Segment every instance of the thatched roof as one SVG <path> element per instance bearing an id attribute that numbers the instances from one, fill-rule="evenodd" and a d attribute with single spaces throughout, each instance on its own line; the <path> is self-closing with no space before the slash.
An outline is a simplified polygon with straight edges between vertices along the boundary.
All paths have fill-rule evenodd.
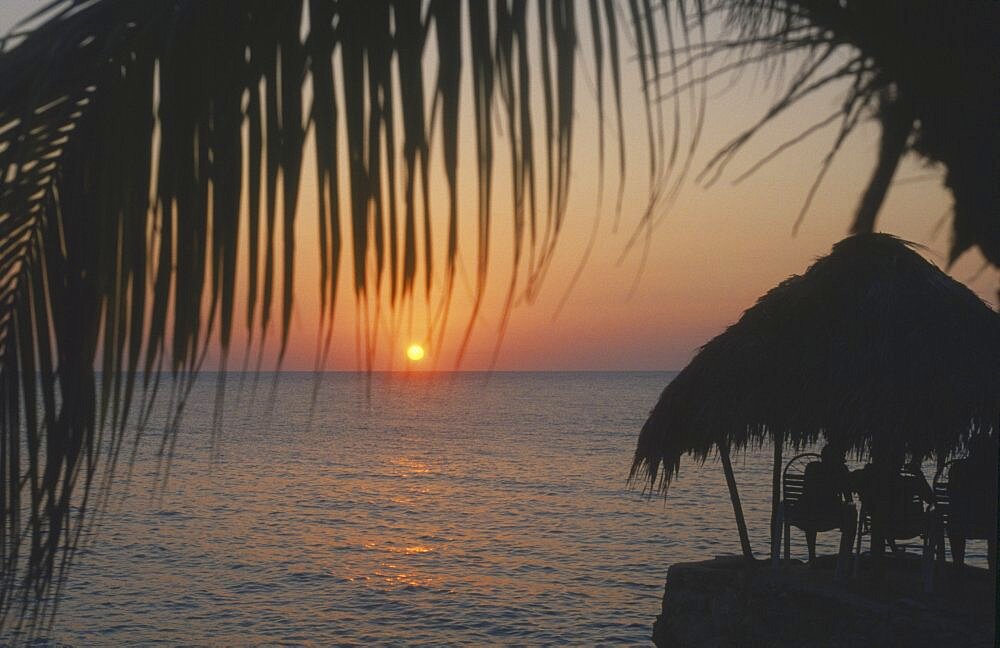
<path id="1" fill-rule="evenodd" d="M 885 234 L 860 234 L 836 243 L 830 255 L 816 261 L 803 275 L 791 277 L 767 293 L 734 324 L 703 347 L 688 366 L 666 387 L 640 434 L 630 477 L 664 490 L 678 471 L 682 454 L 703 461 L 720 441 L 737 448 L 766 442 L 774 431 L 783 431 L 785 440 L 799 446 L 821 438 L 837 439 L 860 456 L 869 456 L 874 448 L 893 446 L 922 454 L 944 456 L 962 446 L 972 434 L 995 433 L 1000 415 L 1000 317 L 970 290 L 921 257 L 907 243 Z"/>

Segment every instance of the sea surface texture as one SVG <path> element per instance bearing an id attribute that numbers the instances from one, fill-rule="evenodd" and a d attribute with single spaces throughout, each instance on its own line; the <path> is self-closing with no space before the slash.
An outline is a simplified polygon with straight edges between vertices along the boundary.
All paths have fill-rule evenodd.
<path id="1" fill-rule="evenodd" d="M 740 552 L 732 511 L 720 464 L 684 462 L 666 500 L 627 487 L 626 480 L 638 430 L 672 373 L 467 373 L 463 374 L 306 374 L 260 375 L 256 387 L 234 375 L 228 376 L 222 429 L 212 432 L 217 376 L 205 375 L 190 395 L 163 487 L 165 464 L 157 455 L 163 433 L 155 423 L 141 441 L 126 485 L 131 440 L 125 444 L 110 505 L 76 556 L 48 642 L 73 645 L 487 645 L 491 644 L 648 645 L 669 564 Z M 771 450 L 734 454 L 736 474 L 755 550 L 767 554 Z M 821 551 L 834 552 L 835 533 L 820 534 Z M 793 530 L 793 554 L 805 557 L 804 537 Z M 972 561 L 981 561 L 984 548 L 970 542 Z"/>

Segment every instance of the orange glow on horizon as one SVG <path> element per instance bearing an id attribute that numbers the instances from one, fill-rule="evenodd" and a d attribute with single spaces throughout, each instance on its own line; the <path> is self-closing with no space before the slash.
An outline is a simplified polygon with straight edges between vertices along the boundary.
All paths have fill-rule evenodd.
<path id="1" fill-rule="evenodd" d="M 782 123 L 748 143 L 726 178 L 707 189 L 690 179 L 648 231 L 641 223 L 649 198 L 641 79 L 633 66 L 622 77 L 625 122 L 637 126 L 626 131 L 627 162 L 620 211 L 614 198 L 619 178 L 609 162 L 602 175 L 595 137 L 600 128 L 594 103 L 581 97 L 574 134 L 573 165 L 566 219 L 543 280 L 526 292 L 528 252 L 516 256 L 513 181 L 508 164 L 498 163 L 491 178 L 490 206 L 495 217 L 482 232 L 475 223 L 480 204 L 475 166 L 476 144 L 469 101 L 463 101 L 463 127 L 459 129 L 458 212 L 454 284 L 449 304 L 443 304 L 448 280 L 449 195 L 443 169 L 431 164 L 427 190 L 429 241 L 418 227 L 416 248 L 435 250 L 429 285 L 392 306 L 375 300 L 391 293 L 385 272 L 382 287 L 368 286 L 371 303 L 351 295 L 354 276 L 350 246 L 337 274 L 337 313 L 323 370 L 438 371 L 680 370 L 700 347 L 739 318 L 759 297 L 791 275 L 801 273 L 848 233 L 853 214 L 878 156 L 879 124 L 868 120 L 844 143 L 800 225 L 796 218 L 832 141 L 826 131 L 789 149 L 740 183 L 730 182 L 789 135 L 807 130 L 841 98 L 842 88 L 830 88 L 787 114 Z M 926 256 L 940 267 L 946 264 L 949 239 L 936 223 L 953 205 L 941 168 L 930 171 L 919 158 L 904 158 L 879 216 L 878 229 L 924 245 Z M 312 370 L 316 364 L 317 332 L 322 316 L 319 246 L 312 244 L 318 224 L 317 181 L 313 164 L 304 164 L 296 236 L 294 308 L 282 370 Z M 744 82 L 727 88 L 717 87 L 692 167 L 692 174 L 770 107 L 772 96 Z M 973 250 L 951 268 L 950 273 L 994 306 L 998 274 L 979 271 L 985 260 Z M 247 310 L 248 228 L 244 222 L 235 313 Z M 488 281 L 477 285 L 479 236 L 489 238 Z M 273 330 L 263 346 L 263 368 L 273 367 L 282 339 Z M 231 335 L 234 352 L 246 346 L 247 330 L 236 321 Z M 217 350 L 210 346 L 205 368 L 219 367 Z M 350 213 L 349 191 L 339 193 L 341 213 Z M 313 138 L 305 140 L 304 160 L 315 157 Z M 278 228 L 275 247 L 282 250 L 284 232 Z M 545 158 L 544 142 L 537 143 L 536 159 Z M 421 278 L 426 269 L 421 258 L 415 273 Z M 544 185 L 544 169 L 537 169 L 537 181 Z M 257 300 L 257 322 L 264 315 Z"/>

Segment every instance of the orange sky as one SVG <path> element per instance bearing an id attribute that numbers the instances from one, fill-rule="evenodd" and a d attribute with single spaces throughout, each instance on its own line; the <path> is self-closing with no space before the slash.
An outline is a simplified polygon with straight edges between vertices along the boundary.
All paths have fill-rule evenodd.
<path id="1" fill-rule="evenodd" d="M 781 141 L 807 127 L 838 105 L 840 89 L 816 96 L 754 139 L 719 183 L 706 189 L 689 180 L 680 198 L 651 236 L 648 258 L 642 265 L 641 245 L 618 262 L 645 205 L 647 193 L 644 120 L 637 74 L 625 78 L 628 174 L 621 226 L 614 232 L 615 167 L 609 165 L 595 248 L 579 281 L 558 317 L 554 314 L 583 255 L 597 211 L 596 111 L 586 78 L 580 77 L 569 221 L 561 237 L 553 266 L 535 302 L 516 305 L 494 368 L 502 370 L 654 370 L 682 368 L 700 346 L 731 323 L 762 294 L 789 275 L 799 273 L 847 233 L 853 213 L 874 164 L 879 131 L 875 123 L 864 124 L 842 149 L 797 234 L 791 232 L 807 191 L 835 134 L 827 129 L 788 152 L 737 186 L 730 181 Z M 951 206 L 951 195 L 942 188 L 942 169 L 926 168 L 918 159 L 908 159 L 901 167 L 878 222 L 879 229 L 928 246 L 927 257 L 944 266 L 951 224 L 935 230 Z M 461 369 L 476 370 L 490 368 L 511 266 L 510 192 L 505 140 L 497 141 L 492 263 L 485 302 Z M 307 163 L 299 223 L 300 259 L 292 340 L 284 368 L 312 369 L 315 355 L 317 259 L 312 241 L 316 229 L 311 167 Z M 416 365 L 407 365 L 403 351 L 412 342 L 425 343 L 423 299 L 415 299 L 413 327 L 379 337 L 376 369 L 451 369 L 473 301 L 472 287 L 459 277 L 443 349 L 428 349 L 428 357 Z M 693 167 L 698 171 L 715 151 L 761 115 L 777 91 L 750 75 L 722 95 L 727 79 L 714 88 L 705 132 Z M 468 277 L 474 276 L 476 190 L 471 123 L 467 118 L 459 132 L 463 142 L 459 175 L 463 242 L 461 254 Z M 334 349 L 328 369 L 349 370 L 359 368 L 355 342 L 355 310 L 349 284 L 350 255 L 343 266 Z M 995 306 L 997 275 L 992 268 L 976 276 L 984 261 L 972 251 L 950 271 Z M 438 178 L 431 198 L 437 250 L 442 251 L 446 229 L 443 175 L 435 168 Z M 611 142 L 609 161 L 617 154 Z"/>
<path id="2" fill-rule="evenodd" d="M 647 200 L 645 136 L 639 80 L 630 65 L 624 83 L 629 166 L 621 226 L 614 232 L 615 146 L 610 139 L 603 203 L 598 213 L 596 114 L 591 86 L 593 62 L 585 54 L 578 79 L 572 186 L 567 221 L 551 270 L 536 300 L 515 306 L 495 367 L 499 370 L 657 370 L 682 368 L 699 346 L 734 322 L 755 299 L 790 274 L 799 273 L 847 233 L 853 213 L 873 166 L 878 138 L 877 125 L 865 123 L 843 147 L 796 236 L 791 232 L 802 202 L 835 133 L 823 130 L 735 187 L 731 180 L 780 142 L 836 108 L 840 90 L 816 95 L 754 139 L 719 183 L 707 190 L 690 180 L 673 207 L 653 233 L 644 265 L 640 245 L 618 262 Z M 891 189 L 877 228 L 928 246 L 927 257 L 943 266 L 951 224 L 935 229 L 950 207 L 952 197 L 943 189 L 941 168 L 925 168 L 918 159 L 908 159 L 897 174 L 897 184 Z M 318 269 L 315 182 L 311 147 L 306 153 L 298 221 L 296 293 L 291 342 L 283 369 L 310 370 L 314 367 L 318 316 Z M 461 369 L 476 370 L 490 368 L 511 267 L 510 193 L 506 140 L 497 141 L 493 247 L 487 295 Z M 760 116 L 778 91 L 750 72 L 723 94 L 728 78 L 711 87 L 706 129 L 693 166 L 697 172 L 717 149 Z M 460 252 L 467 276 L 474 276 L 476 191 L 469 89 L 465 84 L 460 159 Z M 334 347 L 327 370 L 358 370 L 355 307 L 350 288 L 351 256 L 347 245 L 342 262 Z M 418 291 L 410 327 L 406 312 L 396 336 L 387 334 L 388 316 L 384 317 L 375 369 L 406 369 L 404 350 L 412 342 L 423 343 L 426 317 L 422 293 Z M 472 289 L 459 274 L 443 348 L 428 348 L 428 356 L 413 368 L 451 369 L 473 301 Z M 974 251 L 959 261 L 950 273 L 995 306 L 997 274 L 993 268 L 978 274 L 984 260 Z M 440 151 L 434 149 L 431 200 L 437 253 L 444 250 L 446 205 Z M 598 215 L 597 243 L 580 279 L 557 318 L 555 312 L 584 253 L 594 220 Z M 0 10 L 0 28 L 31 3 L 17 2 Z M 242 350 L 243 316 L 237 305 L 234 350 Z M 344 206 L 341 232 L 350 236 Z M 439 288 L 444 256 L 436 260 Z"/>

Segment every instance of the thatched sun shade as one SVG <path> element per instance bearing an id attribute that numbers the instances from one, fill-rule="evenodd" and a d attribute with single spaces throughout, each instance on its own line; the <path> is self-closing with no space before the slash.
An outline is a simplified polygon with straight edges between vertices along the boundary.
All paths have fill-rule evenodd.
<path id="1" fill-rule="evenodd" d="M 685 454 L 702 463 L 711 454 L 780 440 L 797 448 L 823 438 L 836 440 L 863 459 L 885 447 L 943 459 L 964 446 L 972 435 L 997 432 L 1000 413 L 1000 317 L 970 290 L 921 257 L 907 243 L 886 234 L 860 234 L 837 243 L 829 255 L 816 261 L 803 275 L 791 277 L 767 293 L 732 326 L 705 345 L 686 368 L 666 387 L 641 431 L 629 479 L 665 493 Z"/>

